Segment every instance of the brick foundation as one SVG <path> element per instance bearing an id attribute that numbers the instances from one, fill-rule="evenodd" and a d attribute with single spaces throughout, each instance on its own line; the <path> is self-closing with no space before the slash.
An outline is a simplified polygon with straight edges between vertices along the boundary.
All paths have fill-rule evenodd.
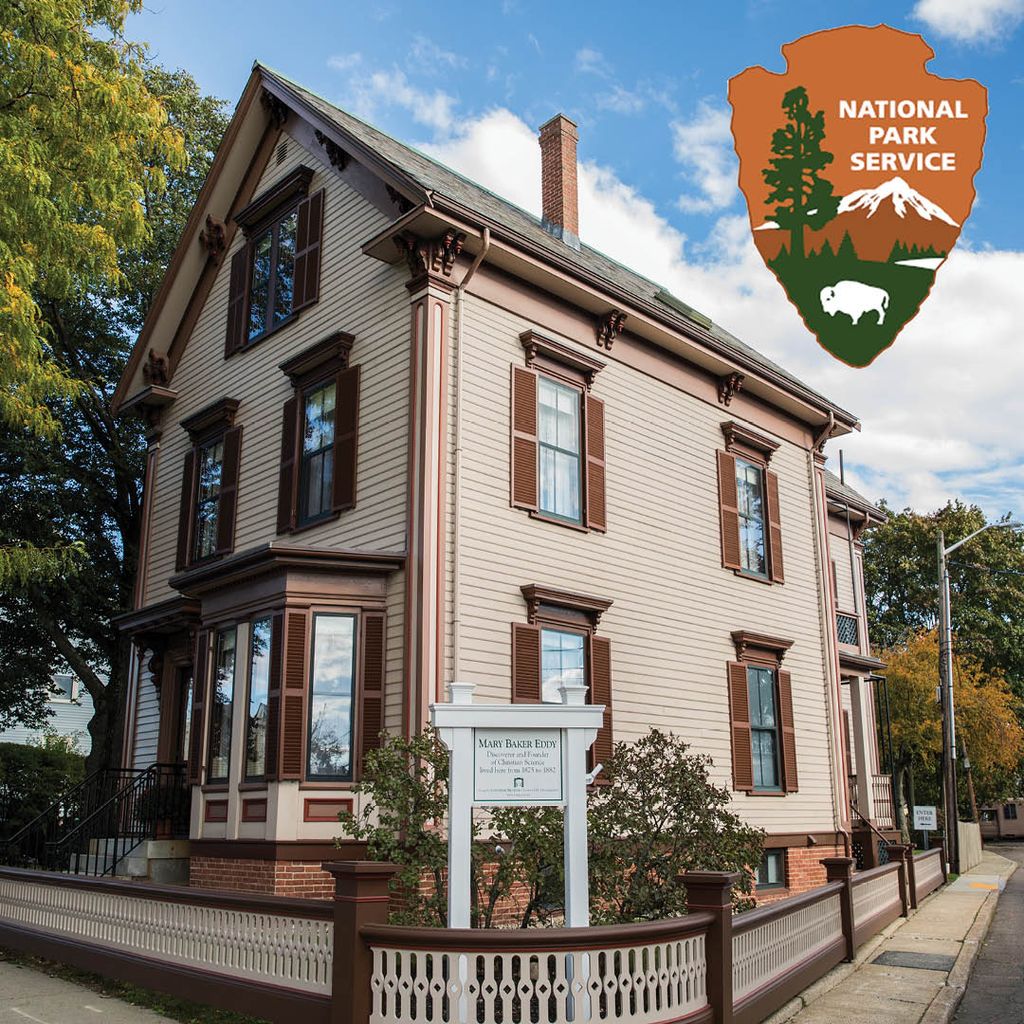
<path id="1" fill-rule="evenodd" d="M 276 861 L 252 859 L 193 856 L 190 860 L 190 884 L 194 887 L 254 892 L 308 899 L 331 899 L 334 895 L 334 878 L 322 869 L 320 861 Z"/>
<path id="2" fill-rule="evenodd" d="M 790 847 L 785 850 L 785 874 L 786 884 L 784 888 L 770 889 L 754 894 L 759 905 L 769 904 L 826 884 L 826 874 L 825 869 L 820 862 L 823 858 L 846 855 L 843 847 L 818 845 L 811 847 Z"/>

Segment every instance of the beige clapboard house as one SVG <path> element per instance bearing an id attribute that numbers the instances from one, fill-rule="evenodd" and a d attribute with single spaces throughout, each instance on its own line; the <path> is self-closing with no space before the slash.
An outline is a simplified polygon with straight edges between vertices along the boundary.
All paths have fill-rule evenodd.
<path id="1" fill-rule="evenodd" d="M 135 608 L 121 623 L 135 641 L 125 765 L 187 761 L 192 797 L 189 853 L 192 883 L 318 895 L 330 885 L 321 868 L 367 753 L 387 731 L 418 731 L 450 680 L 472 681 L 480 701 L 549 700 L 563 677 L 582 678 L 608 713 L 593 758 L 657 725 L 713 757 L 715 777 L 732 789 L 738 810 L 769 833 L 761 884 L 800 890 L 816 881 L 820 857 L 849 847 L 851 832 L 880 807 L 876 729 L 860 570 L 859 532 L 879 514 L 824 471 L 826 441 L 858 427 L 855 419 L 661 288 L 581 244 L 576 214 L 576 126 L 560 116 L 542 127 L 543 223 L 262 66 L 256 66 L 115 397 L 117 409 L 142 414 L 149 428 L 144 537 Z M 837 613 L 855 619 L 855 639 L 837 635 Z"/>

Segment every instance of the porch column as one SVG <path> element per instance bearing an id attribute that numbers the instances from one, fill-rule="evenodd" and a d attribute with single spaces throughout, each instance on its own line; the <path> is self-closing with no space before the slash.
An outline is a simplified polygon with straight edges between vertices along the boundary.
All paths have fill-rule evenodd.
<path id="1" fill-rule="evenodd" d="M 451 231 L 436 240 L 425 240 L 404 234 L 395 240 L 410 269 L 411 279 L 407 285 L 411 299 L 409 478 L 405 623 L 405 676 L 404 731 L 408 736 L 420 732 L 426 723 L 429 703 L 444 700 L 443 670 L 446 586 L 445 562 L 448 491 L 447 468 L 447 419 L 450 299 L 454 286 L 450 277 L 464 237 Z"/>
<path id="2" fill-rule="evenodd" d="M 870 702 L 872 698 L 872 684 L 868 678 L 861 676 L 855 676 L 850 679 L 851 711 L 851 727 L 857 771 L 857 806 L 861 815 L 873 823 L 876 817 L 876 812 L 872 785 L 874 770 L 874 764 L 869 730 L 873 727 L 873 717 L 870 713 Z"/>

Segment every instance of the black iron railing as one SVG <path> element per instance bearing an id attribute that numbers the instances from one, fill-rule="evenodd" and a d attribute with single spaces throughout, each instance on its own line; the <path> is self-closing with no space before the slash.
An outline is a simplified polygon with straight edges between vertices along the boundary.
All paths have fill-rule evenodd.
<path id="1" fill-rule="evenodd" d="M 12 866 L 33 867 L 45 870 L 94 875 L 114 874 L 118 864 L 147 839 L 188 836 L 190 795 L 185 766 L 178 764 L 156 764 L 144 769 L 105 770 L 95 773 L 65 795 L 3 844 L 4 862 Z"/>

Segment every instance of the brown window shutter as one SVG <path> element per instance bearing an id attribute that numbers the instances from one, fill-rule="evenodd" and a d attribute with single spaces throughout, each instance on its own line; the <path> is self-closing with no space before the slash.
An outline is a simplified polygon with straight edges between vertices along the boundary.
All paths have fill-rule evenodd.
<path id="1" fill-rule="evenodd" d="M 249 247 L 246 243 L 236 252 L 231 261 L 230 268 L 228 310 L 225 344 L 225 358 L 244 346 L 247 333 L 248 307 Z"/>
<path id="2" fill-rule="evenodd" d="M 283 780 L 301 780 L 304 773 L 304 758 L 307 720 L 306 709 L 307 674 L 306 665 L 308 615 L 304 612 L 288 611 L 285 617 L 284 658 L 280 724 L 281 750 L 279 778 Z"/>
<path id="3" fill-rule="evenodd" d="M 798 788 L 794 719 L 793 714 L 791 674 L 787 671 L 779 670 L 777 674 L 779 697 L 781 729 L 781 749 L 783 773 L 783 787 L 786 792 L 796 792 Z"/>
<path id="4" fill-rule="evenodd" d="M 265 776 L 268 781 L 275 780 L 278 776 L 279 759 L 278 754 L 280 731 L 281 688 L 283 663 L 282 654 L 283 628 L 283 613 L 278 612 L 273 615 L 271 625 L 270 658 L 268 683 Z"/>
<path id="5" fill-rule="evenodd" d="M 511 505 L 535 511 L 538 507 L 538 413 L 537 406 L 538 384 L 537 375 L 534 371 L 513 365 L 511 383 Z"/>
<path id="6" fill-rule="evenodd" d="M 303 201 L 298 208 L 293 307 L 295 311 L 317 302 L 319 295 L 324 190 L 322 189 Z"/>
<path id="7" fill-rule="evenodd" d="M 513 642 L 512 659 L 512 703 L 541 703 L 541 646 L 540 627 L 513 622 L 512 629 Z"/>
<path id="8" fill-rule="evenodd" d="M 299 401 L 297 397 L 293 397 L 284 403 L 282 420 L 281 451 L 279 474 L 279 486 L 277 528 L 277 533 L 285 533 L 294 528 L 296 512 L 296 491 Z"/>
<path id="9" fill-rule="evenodd" d="M 598 764 L 607 765 L 612 755 L 614 746 L 612 706 L 612 682 L 610 641 L 604 637 L 590 636 L 590 703 L 605 706 L 602 724 L 592 748 L 591 762 L 594 767 Z"/>
<path id="10" fill-rule="evenodd" d="M 333 493 L 332 504 L 335 512 L 355 508 L 356 500 L 360 380 L 360 367 L 354 366 L 338 372 L 336 380 L 335 427 L 333 480 Z"/>
<path id="11" fill-rule="evenodd" d="M 240 452 L 242 433 L 242 427 L 234 427 L 226 431 L 223 440 L 223 457 L 217 519 L 217 554 L 227 554 L 233 552 L 236 515 L 238 482 L 240 467 Z"/>
<path id="12" fill-rule="evenodd" d="M 606 512 L 605 416 L 604 402 L 587 394 L 584 399 L 586 450 L 586 525 L 592 529 L 603 531 L 607 529 Z"/>
<path id="13" fill-rule="evenodd" d="M 767 499 L 768 539 L 770 578 L 776 582 L 784 583 L 784 576 L 781 527 L 780 520 L 778 475 L 773 472 L 765 471 L 765 487 Z"/>
<path id="14" fill-rule="evenodd" d="M 196 453 L 194 449 L 189 449 L 185 456 L 181 491 L 175 569 L 179 572 L 188 566 L 190 559 L 190 545 L 194 514 L 194 497 Z"/>
<path id="15" fill-rule="evenodd" d="M 738 499 L 736 476 L 735 458 L 726 452 L 717 451 L 718 471 L 719 506 L 721 529 L 722 565 L 727 568 L 741 569 L 741 558 L 739 532 Z"/>
<path id="16" fill-rule="evenodd" d="M 209 652 L 210 632 L 202 629 L 198 634 L 193 665 L 193 695 L 188 772 L 188 779 L 191 784 L 202 784 L 202 754 L 204 749 L 203 734 L 206 717 L 204 713 L 206 688 L 209 669 Z"/>
<path id="17" fill-rule="evenodd" d="M 731 735 L 733 774 L 733 789 L 740 791 L 750 791 L 754 788 L 752 754 L 752 743 L 749 710 L 749 696 L 747 674 L 747 667 L 744 663 L 730 662 L 728 669 L 730 729 Z"/>
<path id="18" fill-rule="evenodd" d="M 365 765 L 365 758 L 370 751 L 379 748 L 384 724 L 385 633 L 385 615 L 379 612 L 366 612 L 362 614 L 361 631 L 362 686 L 361 690 L 360 757 L 358 766 L 353 766 L 354 771 L 361 773 Z"/>

